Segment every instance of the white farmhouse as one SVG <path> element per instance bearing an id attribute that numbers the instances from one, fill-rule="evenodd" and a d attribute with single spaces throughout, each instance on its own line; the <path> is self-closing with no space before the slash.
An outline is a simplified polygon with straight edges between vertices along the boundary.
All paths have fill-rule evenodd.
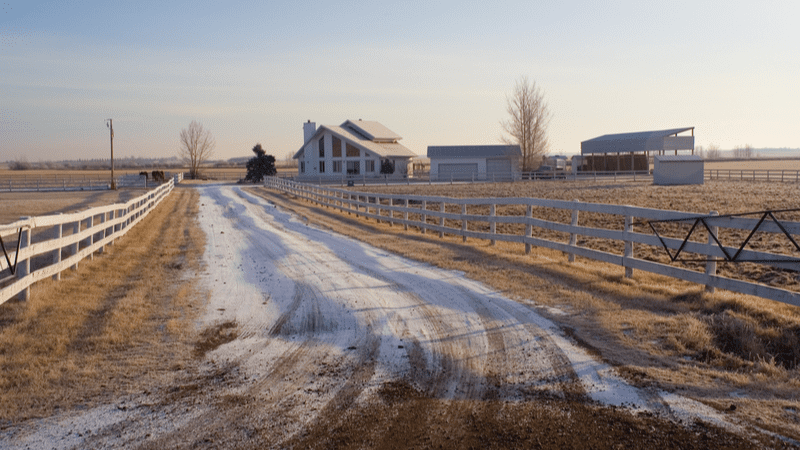
<path id="1" fill-rule="evenodd" d="M 408 176 L 410 160 L 417 155 L 398 142 L 401 137 L 378 122 L 372 121 L 348 120 L 339 126 L 322 125 L 317 129 L 315 123 L 309 121 L 304 124 L 304 145 L 292 156 L 299 161 L 299 178 L 318 178 L 368 177 L 381 177 L 381 165 L 384 160 L 390 161 L 394 167 L 394 172 L 388 177 L 403 178 Z"/>
<path id="2" fill-rule="evenodd" d="M 469 145 L 465 146 L 428 146 L 427 155 L 430 159 L 430 176 L 432 180 L 489 180 L 506 181 L 520 178 L 520 165 L 521 153 L 519 145 Z"/>

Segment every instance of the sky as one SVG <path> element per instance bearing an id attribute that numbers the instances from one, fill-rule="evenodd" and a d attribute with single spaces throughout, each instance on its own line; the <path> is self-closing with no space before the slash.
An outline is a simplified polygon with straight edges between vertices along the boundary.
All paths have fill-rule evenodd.
<path id="1" fill-rule="evenodd" d="M 429 145 L 500 144 L 507 97 L 520 77 L 527 76 L 541 88 L 552 114 L 549 130 L 550 154 L 580 154 L 580 142 L 605 134 L 695 126 L 696 145 L 800 148 L 800 2 L 676 1 L 650 2 L 488 1 L 349 1 L 345 2 L 271 1 L 0 1 L 0 161 L 25 159 L 29 161 L 109 158 L 109 134 L 104 121 L 114 119 L 114 158 L 178 156 L 180 130 L 196 119 L 216 138 L 215 160 L 250 156 L 256 142 L 280 160 L 302 147 L 304 121 L 336 126 L 349 119 L 376 120 L 403 137 L 401 144 L 424 156 Z"/>

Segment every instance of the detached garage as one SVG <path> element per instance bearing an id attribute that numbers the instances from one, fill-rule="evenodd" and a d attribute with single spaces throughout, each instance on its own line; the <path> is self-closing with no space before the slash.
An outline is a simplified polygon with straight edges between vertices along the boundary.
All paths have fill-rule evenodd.
<path id="1" fill-rule="evenodd" d="M 505 181 L 519 178 L 519 163 L 521 156 L 520 147 L 516 145 L 483 145 L 481 146 L 429 146 L 427 155 L 430 160 L 430 174 L 431 180 L 446 181 L 456 180 L 465 181 Z"/>
<path id="2" fill-rule="evenodd" d="M 657 155 L 654 159 L 654 168 L 653 179 L 655 185 L 679 185 L 704 184 L 704 163 L 703 159 L 696 155 Z"/>

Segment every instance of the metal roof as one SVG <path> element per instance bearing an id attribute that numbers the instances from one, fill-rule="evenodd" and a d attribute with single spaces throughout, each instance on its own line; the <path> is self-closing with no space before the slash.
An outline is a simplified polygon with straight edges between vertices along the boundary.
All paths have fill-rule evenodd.
<path id="1" fill-rule="evenodd" d="M 675 142 L 670 142 L 671 146 L 665 147 L 665 138 L 694 129 L 694 127 L 686 127 L 673 129 L 650 131 L 613 134 L 605 135 L 581 142 L 581 154 L 594 153 L 623 153 L 653 151 L 669 149 L 674 149 Z M 694 144 L 693 136 L 679 136 L 681 145 L 679 149 L 692 149 Z"/>
<path id="2" fill-rule="evenodd" d="M 427 156 L 430 158 L 483 158 L 504 157 L 513 156 L 517 157 L 521 156 L 520 145 L 467 145 L 465 146 L 429 146 L 427 150 Z"/>
<path id="3" fill-rule="evenodd" d="M 356 131 L 361 133 L 368 139 L 372 141 L 396 141 L 402 139 L 402 137 L 378 122 L 357 120 L 357 121 L 348 120 L 340 126 L 343 128 L 354 127 Z"/>

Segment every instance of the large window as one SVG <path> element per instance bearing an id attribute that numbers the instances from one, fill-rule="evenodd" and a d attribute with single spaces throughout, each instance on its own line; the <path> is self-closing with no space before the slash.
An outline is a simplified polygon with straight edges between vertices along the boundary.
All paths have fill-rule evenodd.
<path id="1" fill-rule="evenodd" d="M 319 161 L 319 173 L 325 173 L 325 161 Z"/>
<path id="2" fill-rule="evenodd" d="M 306 162 L 302 161 L 300 163 L 300 171 L 301 173 L 305 173 L 305 163 Z"/>
<path id="3" fill-rule="evenodd" d="M 341 173 L 342 171 L 342 161 L 333 161 L 333 172 L 336 173 Z"/>
<path id="4" fill-rule="evenodd" d="M 375 161 L 373 160 L 368 160 L 366 161 L 365 162 L 365 168 L 366 172 L 375 172 Z"/>
<path id="5" fill-rule="evenodd" d="M 358 148 L 348 143 L 346 145 L 346 156 L 349 157 L 358 157 L 360 156 L 360 152 Z"/>
<path id="6" fill-rule="evenodd" d="M 360 166 L 359 161 L 347 161 L 347 174 L 350 175 L 356 175 L 360 174 Z"/>
<path id="7" fill-rule="evenodd" d="M 338 137 L 334 136 L 332 136 L 332 157 L 340 157 L 342 156 L 341 147 L 341 141 Z"/>
<path id="8" fill-rule="evenodd" d="M 319 156 L 320 158 L 324 158 L 325 157 L 324 150 L 324 135 L 319 141 Z"/>

